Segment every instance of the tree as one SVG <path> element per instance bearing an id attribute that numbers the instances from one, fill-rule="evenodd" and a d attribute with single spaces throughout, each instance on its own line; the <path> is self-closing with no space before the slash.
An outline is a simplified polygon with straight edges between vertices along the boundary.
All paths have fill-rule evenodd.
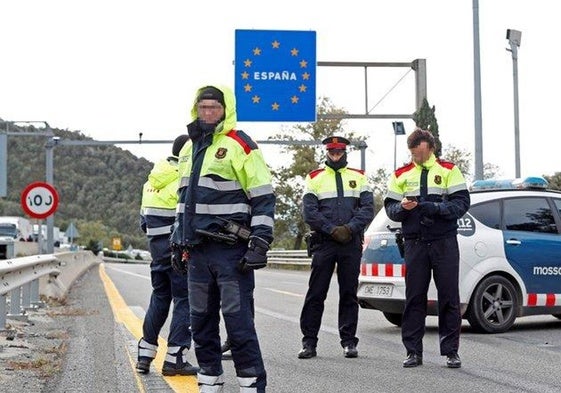
<path id="1" fill-rule="evenodd" d="M 447 145 L 445 151 L 446 153 L 443 157 L 444 160 L 454 163 L 460 170 L 465 177 L 470 177 L 471 157 L 471 153 L 467 152 L 466 150 L 460 149 L 452 145 Z"/>
<path id="2" fill-rule="evenodd" d="M 485 163 L 483 169 L 483 177 L 484 179 L 488 179 L 499 178 L 502 174 L 502 172 L 499 166 L 491 163 Z"/>
<path id="3" fill-rule="evenodd" d="M 548 188 L 554 190 L 561 190 L 561 172 L 557 172 L 550 176 L 544 176 L 544 178 L 548 181 L 549 185 Z"/>
<path id="4" fill-rule="evenodd" d="M 77 225 L 80 229 L 80 243 L 84 244 L 96 254 L 101 248 L 100 245 L 107 246 L 111 245 L 112 235 L 115 236 L 116 232 L 113 231 L 103 223 L 100 221 L 95 221 L 77 220 Z"/>
<path id="5" fill-rule="evenodd" d="M 318 120 L 312 123 L 295 126 L 284 133 L 278 134 L 268 139 L 273 140 L 295 142 L 282 148 L 282 152 L 287 154 L 286 164 L 277 169 L 272 171 L 274 188 L 277 199 L 275 217 L 275 247 L 301 249 L 303 245 L 303 240 L 307 227 L 301 214 L 302 200 L 306 175 L 311 171 L 317 168 L 323 157 L 323 151 L 321 147 L 321 141 L 328 136 L 336 135 L 346 137 L 354 143 L 364 139 L 351 132 L 345 132 L 343 128 L 342 119 L 322 118 L 324 114 L 341 115 L 345 113 L 343 109 L 335 107 L 328 98 L 320 98 L 317 109 Z M 307 144 L 297 143 L 301 141 L 308 141 L 316 144 Z"/>
<path id="6" fill-rule="evenodd" d="M 460 170 L 468 182 L 472 180 L 473 176 L 471 170 L 471 153 L 464 149 L 460 149 L 452 145 L 447 145 L 443 157 L 444 160 L 454 163 Z M 499 166 L 491 163 L 484 163 L 484 179 L 498 178 L 501 174 L 501 170 Z"/>
<path id="7" fill-rule="evenodd" d="M 374 195 L 375 209 L 376 214 L 383 206 L 383 200 L 387 192 L 387 183 L 390 176 L 389 172 L 384 168 L 380 168 L 372 175 L 368 176 L 372 189 Z"/>
<path id="8" fill-rule="evenodd" d="M 435 116 L 435 105 L 431 108 L 426 98 L 424 98 L 421 106 L 413 115 L 413 119 L 417 127 L 431 132 L 435 138 L 435 154 L 437 158 L 441 156 L 442 150 L 442 144 L 439 138 L 438 122 Z"/>

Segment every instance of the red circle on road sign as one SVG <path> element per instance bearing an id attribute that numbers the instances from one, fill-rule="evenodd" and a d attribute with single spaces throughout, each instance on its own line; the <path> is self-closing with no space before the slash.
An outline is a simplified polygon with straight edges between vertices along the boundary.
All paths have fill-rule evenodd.
<path id="1" fill-rule="evenodd" d="M 45 182 L 35 182 L 28 185 L 21 194 L 21 204 L 24 211 L 30 216 L 34 218 L 41 219 L 45 218 L 53 214 L 56 210 L 58 206 L 59 200 L 58 194 L 53 186 Z"/>

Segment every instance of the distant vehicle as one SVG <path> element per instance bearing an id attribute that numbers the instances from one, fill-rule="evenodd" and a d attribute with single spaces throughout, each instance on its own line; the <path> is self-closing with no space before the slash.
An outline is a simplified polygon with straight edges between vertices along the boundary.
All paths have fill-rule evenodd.
<path id="1" fill-rule="evenodd" d="M 61 234 L 60 228 L 54 225 L 53 230 L 53 243 L 55 247 L 59 247 L 60 245 L 64 243 L 64 237 L 62 232 Z M 33 229 L 33 233 L 32 235 L 33 241 L 38 241 L 39 233 L 39 225 L 34 223 L 32 227 Z M 41 232 L 42 242 L 46 241 L 47 237 L 47 225 L 42 224 L 41 227 Z"/>
<path id="2" fill-rule="evenodd" d="M 504 332 L 511 328 L 516 318 L 528 315 L 550 314 L 561 320 L 561 192 L 546 189 L 547 181 L 540 177 L 530 177 L 525 179 L 475 181 L 470 190 L 471 206 L 468 212 L 458 220 L 458 239 L 460 251 L 460 297 L 463 316 L 477 332 L 496 333 Z M 389 322 L 400 326 L 405 299 L 405 284 L 404 279 L 406 267 L 397 247 L 395 234 L 400 230 L 400 223 L 390 221 L 383 208 L 377 215 L 367 232 L 359 280 L 358 296 L 360 307 L 381 310 Z M 428 315 L 437 315 L 438 306 L 434 282 L 430 282 L 427 307 Z"/>
<path id="3" fill-rule="evenodd" d="M 0 233 L 3 233 L 0 236 L 9 236 L 16 240 L 23 241 L 32 241 L 32 226 L 31 222 L 27 219 L 23 217 L 11 216 L 2 216 L 0 219 Z"/>
<path id="4" fill-rule="evenodd" d="M 16 224 L 10 223 L 0 223 L 0 237 L 6 237 L 14 239 L 17 238 L 18 234 L 17 228 Z"/>

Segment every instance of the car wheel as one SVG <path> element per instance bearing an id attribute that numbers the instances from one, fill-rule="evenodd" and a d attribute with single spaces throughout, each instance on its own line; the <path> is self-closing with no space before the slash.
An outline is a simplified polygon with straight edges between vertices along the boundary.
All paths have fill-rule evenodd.
<path id="1" fill-rule="evenodd" d="M 516 290 L 513 284 L 507 279 L 501 276 L 490 276 L 480 282 L 472 296 L 467 314 L 467 318 L 471 326 L 477 331 L 488 333 L 500 333 L 509 330 L 513 325 L 517 315 L 518 305 L 518 299 Z"/>
<path id="2" fill-rule="evenodd" d="M 401 327 L 402 323 L 402 314 L 400 313 L 395 313 L 383 312 L 384 317 L 391 323 L 399 327 Z"/>

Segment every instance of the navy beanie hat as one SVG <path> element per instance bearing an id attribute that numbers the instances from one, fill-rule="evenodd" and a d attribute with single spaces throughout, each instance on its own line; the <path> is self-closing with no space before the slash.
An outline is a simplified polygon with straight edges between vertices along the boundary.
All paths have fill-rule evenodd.
<path id="1" fill-rule="evenodd" d="M 225 104 L 223 92 L 215 87 L 211 86 L 207 86 L 202 89 L 201 90 L 197 98 L 197 102 L 200 102 L 201 100 L 208 99 L 214 100 L 218 101 L 221 105 L 225 107 Z"/>
<path id="2" fill-rule="evenodd" d="M 175 139 L 173 143 L 172 150 L 172 154 L 174 157 L 178 157 L 181 150 L 185 143 L 190 139 L 188 135 L 186 134 L 182 134 Z"/>

